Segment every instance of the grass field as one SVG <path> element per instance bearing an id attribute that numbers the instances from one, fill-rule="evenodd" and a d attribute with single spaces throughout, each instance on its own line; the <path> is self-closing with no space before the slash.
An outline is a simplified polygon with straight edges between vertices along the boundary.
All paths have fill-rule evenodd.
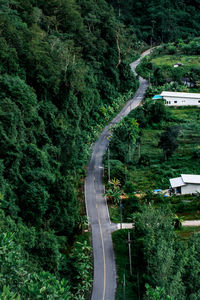
<path id="1" fill-rule="evenodd" d="M 142 194 L 155 189 L 168 189 L 170 184 L 169 179 L 174 177 L 178 177 L 182 174 L 200 174 L 200 168 L 199 159 L 193 156 L 194 149 L 200 144 L 200 109 L 196 107 L 184 107 L 176 109 L 170 107 L 170 111 L 173 117 L 176 117 L 178 123 L 181 127 L 181 131 L 178 140 L 179 146 L 172 156 L 168 161 L 164 161 L 163 152 L 158 146 L 160 135 L 163 129 L 157 129 L 148 128 L 143 130 L 140 149 L 136 148 L 133 160 L 134 160 L 132 165 L 127 166 L 130 178 L 136 187 L 137 191 Z M 188 206 L 182 207 L 184 205 L 174 205 L 174 213 L 181 212 L 180 215 L 184 220 L 200 219 L 200 214 L 198 214 L 198 207 L 192 205 L 190 209 Z M 120 223 L 120 211 L 118 206 L 110 205 L 109 209 L 111 221 L 116 223 Z M 182 200 L 189 200 L 191 201 L 196 199 L 196 197 L 191 195 L 186 195 L 184 196 L 176 197 L 171 199 L 172 203 L 182 203 Z M 142 166 L 138 165 L 139 153 L 142 155 L 147 155 L 149 158 L 149 165 Z M 124 222 L 129 220 L 123 217 Z M 176 125 L 171 123 L 167 126 Z M 191 210 L 189 214 L 187 207 Z"/>
<path id="2" fill-rule="evenodd" d="M 194 211 L 190 212 L 186 212 L 178 213 L 177 214 L 183 221 L 190 220 L 200 220 L 200 211 Z"/>
<path id="3" fill-rule="evenodd" d="M 177 63 L 181 63 L 184 64 L 184 67 L 187 67 L 191 69 L 193 67 L 200 67 L 200 56 L 194 55 L 166 55 L 162 56 L 155 58 L 152 59 L 152 63 L 156 66 L 164 66 L 164 65 L 173 67 L 173 65 Z"/>
<path id="4" fill-rule="evenodd" d="M 109 204 L 109 213 L 111 221 L 115 223 L 120 223 L 120 210 L 118 206 L 112 205 Z"/>
<path id="5" fill-rule="evenodd" d="M 181 230 L 177 230 L 176 233 L 182 240 L 188 240 L 192 234 L 193 235 L 195 233 L 200 232 L 200 227 L 195 227 L 189 226 L 191 227 L 182 227 L 182 229 Z"/>
<path id="6" fill-rule="evenodd" d="M 157 129 L 143 129 L 143 134 L 141 140 L 141 144 L 140 149 L 137 148 L 134 155 L 135 166 L 129 168 L 132 180 L 137 186 L 137 190 L 144 191 L 156 189 L 165 189 L 169 187 L 169 179 L 173 177 L 177 177 L 181 174 L 188 173 L 200 174 L 200 170 L 199 159 L 193 157 L 193 153 L 195 149 L 200 143 L 200 109 L 197 107 L 183 107 L 181 108 L 170 108 L 170 111 L 173 117 L 177 118 L 177 124 L 171 123 L 166 124 L 167 126 L 180 125 L 181 129 L 178 140 L 179 146 L 172 156 L 168 161 L 164 161 L 163 151 L 158 146 L 159 141 L 162 130 Z M 149 165 L 145 166 L 141 166 L 137 164 L 140 155 L 146 155 L 149 159 Z"/>
<path id="7" fill-rule="evenodd" d="M 175 108 L 171 107 L 168 112 L 172 114 L 171 122 L 160 126 L 155 124 L 151 127 L 142 129 L 142 135 L 140 145 L 135 151 L 132 163 L 126 166 L 129 174 L 129 179 L 135 186 L 138 194 L 142 194 L 155 189 L 166 189 L 170 187 L 169 178 L 178 177 L 182 174 L 200 174 L 200 152 L 198 157 L 193 154 L 200 144 L 200 108 L 196 107 L 185 107 Z M 113 233 L 113 240 L 115 251 L 118 278 L 116 294 L 116 299 L 138 299 L 138 295 L 133 295 L 133 291 L 137 291 L 137 280 L 134 281 L 130 276 L 129 269 L 127 234 L 127 230 L 121 230 Z M 169 203 L 169 207 L 171 208 L 173 213 L 183 220 L 200 220 L 200 200 L 199 196 L 188 195 L 180 196 L 176 196 L 165 198 L 164 201 L 152 202 L 156 207 L 162 206 L 165 201 Z M 178 139 L 178 147 L 171 157 L 165 162 L 163 152 L 158 146 L 161 134 L 166 126 L 180 125 L 181 129 Z M 200 56 L 188 56 L 166 55 L 152 60 L 153 64 L 157 66 L 165 65 L 173 67 L 174 64 L 179 62 L 183 63 L 185 69 L 193 67 L 200 67 Z M 183 240 L 187 241 L 190 236 L 195 233 L 200 232 L 200 227 L 184 227 L 176 231 L 177 237 Z M 109 208 L 112 222 L 120 222 L 119 208 L 113 206 Z M 141 156 L 145 156 L 148 158 L 143 165 L 138 163 Z M 126 208 L 127 209 L 124 202 L 124 213 Z"/>

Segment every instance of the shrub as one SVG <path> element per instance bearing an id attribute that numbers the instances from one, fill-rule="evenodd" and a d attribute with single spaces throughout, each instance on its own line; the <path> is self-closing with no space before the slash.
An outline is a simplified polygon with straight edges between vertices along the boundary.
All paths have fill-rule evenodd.
<path id="1" fill-rule="evenodd" d="M 172 55 L 176 53 L 177 53 L 177 48 L 173 45 L 169 45 L 167 49 L 169 54 Z"/>

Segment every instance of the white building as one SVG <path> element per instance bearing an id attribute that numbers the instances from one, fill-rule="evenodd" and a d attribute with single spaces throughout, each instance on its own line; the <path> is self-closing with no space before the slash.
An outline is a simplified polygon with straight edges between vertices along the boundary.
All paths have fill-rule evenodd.
<path id="1" fill-rule="evenodd" d="M 165 100 L 165 104 L 168 106 L 190 106 L 188 105 L 195 106 L 199 106 L 200 104 L 200 94 L 198 93 L 193 93 L 175 92 L 171 92 L 163 91 L 160 96 L 162 96 Z"/>
<path id="2" fill-rule="evenodd" d="M 181 177 L 174 178 L 170 179 L 170 184 L 172 189 L 175 194 L 190 194 L 200 192 L 200 175 L 182 174 Z"/>

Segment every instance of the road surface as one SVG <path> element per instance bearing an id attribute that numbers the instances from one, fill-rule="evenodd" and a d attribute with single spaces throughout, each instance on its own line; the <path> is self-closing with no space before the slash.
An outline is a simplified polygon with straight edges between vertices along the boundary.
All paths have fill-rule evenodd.
<path id="1" fill-rule="evenodd" d="M 114 300 L 115 296 L 116 282 L 116 270 L 114 253 L 111 234 L 115 230 L 117 229 L 117 224 L 110 223 L 110 219 L 106 201 L 104 197 L 104 186 L 102 182 L 103 172 L 103 166 L 102 161 L 103 155 L 109 143 L 108 139 L 111 135 L 110 128 L 113 124 L 120 122 L 122 118 L 129 114 L 135 107 L 139 105 L 143 98 L 148 85 L 147 81 L 140 77 L 139 79 L 140 85 L 133 99 L 128 102 L 117 116 L 107 125 L 97 141 L 94 145 L 91 160 L 88 167 L 88 171 L 85 183 L 85 197 L 87 214 L 92 231 L 92 239 L 94 263 L 94 267 L 93 286 L 91 298 L 93 300 Z M 136 74 L 135 69 L 141 60 L 139 58 L 137 61 L 131 64 L 132 71 Z M 143 57 L 149 54 L 151 50 L 149 50 L 140 55 Z"/>

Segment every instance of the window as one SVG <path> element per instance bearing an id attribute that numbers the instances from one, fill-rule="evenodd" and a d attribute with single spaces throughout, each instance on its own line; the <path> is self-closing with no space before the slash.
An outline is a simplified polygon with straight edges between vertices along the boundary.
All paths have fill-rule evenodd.
<path id="1" fill-rule="evenodd" d="M 198 103 L 200 103 L 200 100 L 198 100 Z"/>
<path id="2" fill-rule="evenodd" d="M 174 103 L 177 103 L 177 101 L 174 101 Z"/>

